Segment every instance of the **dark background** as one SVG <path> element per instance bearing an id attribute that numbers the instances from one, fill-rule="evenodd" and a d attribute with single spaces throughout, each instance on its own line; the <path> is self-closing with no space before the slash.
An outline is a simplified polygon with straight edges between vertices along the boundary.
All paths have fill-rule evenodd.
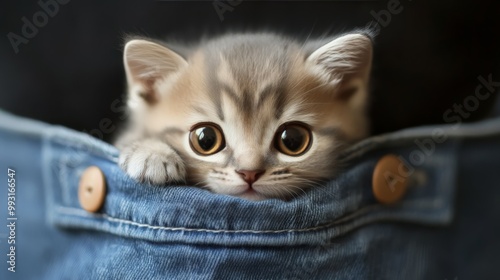
<path id="1" fill-rule="evenodd" d="M 222 21 L 214 7 L 214 1 L 190 2 L 166 1 L 91 1 L 73 0 L 59 8 L 26 44 L 20 44 L 17 55 L 8 38 L 9 31 L 22 36 L 23 16 L 33 23 L 33 15 L 42 9 L 36 1 L 4 1 L 0 12 L 0 92 L 0 108 L 24 116 L 89 132 L 108 141 L 118 125 L 124 120 L 123 113 L 125 85 L 122 57 L 123 38 L 125 34 L 136 34 L 159 38 L 171 38 L 188 41 L 228 31 L 272 30 L 303 38 L 346 31 L 365 26 L 374 19 L 372 13 L 387 14 L 389 0 L 373 1 L 303 1 L 285 2 L 245 1 L 224 13 Z M 375 43 L 371 116 L 374 133 L 381 133 L 412 126 L 434 123 L 444 123 L 443 113 L 455 104 L 462 104 L 465 98 L 474 94 L 479 74 L 486 78 L 490 73 L 495 81 L 500 81 L 500 5 L 493 1 L 446 1 L 400 0 L 399 13 L 393 13 L 390 20 L 385 16 Z M 496 95 L 478 104 L 478 108 L 464 121 L 474 121 L 488 116 L 494 103 Z M 109 119 L 105 129 L 100 128 L 103 119 Z"/>

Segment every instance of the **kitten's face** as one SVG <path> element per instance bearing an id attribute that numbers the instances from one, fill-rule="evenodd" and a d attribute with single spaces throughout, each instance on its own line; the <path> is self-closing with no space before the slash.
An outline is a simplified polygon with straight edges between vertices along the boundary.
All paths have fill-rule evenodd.
<path id="1" fill-rule="evenodd" d="M 178 61 L 179 66 L 169 75 L 151 82 L 152 86 L 149 90 L 141 89 L 142 93 L 130 99 L 130 106 L 135 109 L 136 122 L 140 122 L 149 133 L 156 134 L 177 150 L 187 164 L 187 182 L 205 187 L 215 192 L 256 200 L 274 197 L 286 198 L 303 192 L 303 190 L 335 175 L 338 166 L 336 155 L 343 145 L 366 136 L 368 128 L 364 110 L 370 58 L 359 72 L 345 70 L 340 74 L 323 75 L 317 61 L 326 59 L 320 54 L 314 57 L 299 45 L 286 41 L 275 40 L 269 35 L 240 36 L 227 39 L 223 42 L 213 42 L 195 52 L 185 61 Z"/>

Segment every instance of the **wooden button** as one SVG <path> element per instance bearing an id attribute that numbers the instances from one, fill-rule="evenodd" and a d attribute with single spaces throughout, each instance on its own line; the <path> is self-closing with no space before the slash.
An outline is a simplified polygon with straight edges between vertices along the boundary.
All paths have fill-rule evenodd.
<path id="1" fill-rule="evenodd" d="M 406 175 L 408 174 L 407 170 L 403 162 L 395 155 L 390 154 L 381 158 L 376 165 L 373 173 L 372 184 L 372 188 L 375 198 L 380 202 L 386 204 L 394 203 L 400 200 L 406 192 L 408 183 L 408 179 Z"/>
<path id="2" fill-rule="evenodd" d="M 87 211 L 92 212 L 97 212 L 101 207 L 103 205 L 106 194 L 106 186 L 104 174 L 102 172 L 99 168 L 95 166 L 91 166 L 86 169 L 80 178 L 78 194 L 80 206 Z"/>

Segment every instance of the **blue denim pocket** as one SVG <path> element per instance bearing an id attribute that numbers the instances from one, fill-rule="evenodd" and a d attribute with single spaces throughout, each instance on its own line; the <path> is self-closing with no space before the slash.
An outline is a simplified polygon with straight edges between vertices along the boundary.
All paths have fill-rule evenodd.
<path id="1" fill-rule="evenodd" d="M 499 179 L 498 166 L 500 119 L 473 125 L 417 128 L 370 138 L 350 148 L 342 156 L 348 163 L 338 177 L 287 202 L 275 199 L 257 202 L 216 194 L 190 186 L 151 186 L 136 183 L 125 175 L 116 164 L 118 152 L 114 147 L 83 134 L 66 129 L 4 115 L 0 113 L 0 147 L 4 147 L 0 161 L 3 167 L 11 166 L 19 172 L 19 239 L 19 279 L 191 279 L 365 279 L 369 278 L 390 279 L 441 279 L 475 275 L 489 276 L 495 273 L 496 265 L 482 266 L 489 261 L 496 263 L 499 248 L 494 241 L 500 229 L 493 222 L 498 212 L 498 188 L 493 188 Z M 402 176 L 408 176 L 410 186 L 405 196 L 397 203 L 390 205 L 379 204 L 372 193 L 372 175 L 378 162 L 385 154 L 396 154 L 410 169 Z M 78 201 L 78 184 L 84 170 L 91 165 L 98 166 L 105 175 L 108 189 L 102 208 L 96 214 L 83 210 Z M 430 142 L 436 129 L 447 135 L 447 140 L 439 144 Z M 471 264 L 463 252 L 473 252 L 478 261 Z M 6 270 L 0 273 L 0 278 L 10 274 Z M 1 218 L 5 219 L 5 212 L 0 212 Z"/>
<path id="2" fill-rule="evenodd" d="M 256 202 L 213 193 L 190 186 L 153 186 L 136 183 L 125 175 L 116 164 L 118 153 L 113 147 L 84 135 L 55 127 L 47 134 L 44 142 L 45 182 L 47 188 L 50 222 L 64 228 L 96 230 L 122 236 L 157 242 L 179 242 L 189 244 L 236 246 L 290 246 L 323 244 L 327 240 L 332 240 L 367 224 L 380 222 L 409 223 L 428 225 L 446 225 L 452 220 L 456 165 L 455 152 L 457 141 L 451 140 L 437 148 L 430 157 L 425 157 L 418 165 L 412 166 L 410 157 L 416 148 L 403 139 L 388 139 L 368 149 L 365 143 L 343 156 L 351 159 L 351 165 L 336 178 L 290 201 L 274 199 Z M 372 174 L 377 161 L 387 153 L 399 155 L 410 168 L 410 187 L 403 200 L 393 205 L 384 205 L 377 202 L 372 194 Z M 83 171 L 90 165 L 97 165 L 105 174 L 108 190 L 103 208 L 99 213 L 89 213 L 81 208 L 78 201 L 78 182 Z"/>

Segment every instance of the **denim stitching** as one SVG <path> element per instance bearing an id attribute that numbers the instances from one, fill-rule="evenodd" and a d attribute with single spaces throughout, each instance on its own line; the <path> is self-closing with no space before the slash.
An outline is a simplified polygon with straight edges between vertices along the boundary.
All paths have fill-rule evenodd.
<path id="1" fill-rule="evenodd" d="M 173 227 L 155 226 L 122 219 L 110 216 L 106 214 L 98 213 L 93 213 L 91 214 L 81 209 L 61 206 L 57 207 L 57 211 L 64 214 L 80 216 L 84 218 L 95 217 L 103 218 L 111 222 L 115 222 L 127 224 L 139 227 L 143 227 L 155 230 L 180 231 L 195 232 L 220 233 L 250 233 L 257 234 L 280 233 L 306 232 L 319 230 L 323 229 L 352 220 L 368 212 L 369 213 L 380 208 L 385 208 L 381 205 L 375 204 L 366 206 L 336 221 L 319 226 L 309 228 L 295 229 L 271 230 L 225 230 L 203 229 L 198 229 L 179 227 Z M 430 203 L 432 207 L 436 204 Z"/>

